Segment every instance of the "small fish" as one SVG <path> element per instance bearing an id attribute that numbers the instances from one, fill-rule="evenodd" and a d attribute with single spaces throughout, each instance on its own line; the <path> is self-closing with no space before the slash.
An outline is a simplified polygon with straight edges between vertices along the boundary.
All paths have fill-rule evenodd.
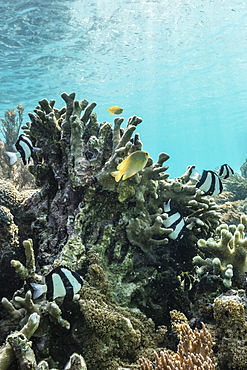
<path id="1" fill-rule="evenodd" d="M 233 175 L 234 173 L 233 169 L 227 164 L 223 164 L 220 168 L 218 175 L 218 176 L 223 178 L 224 179 L 225 179 Z"/>
<path id="2" fill-rule="evenodd" d="M 173 240 L 180 239 L 184 236 L 183 231 L 184 231 L 185 223 L 183 218 L 179 212 L 175 211 L 171 205 L 171 199 L 169 199 L 167 203 L 165 203 L 163 207 L 165 212 L 168 214 L 168 218 L 163 221 L 165 227 L 168 228 L 172 228 L 173 230 L 169 235 L 168 233 L 168 237 Z"/>
<path id="3" fill-rule="evenodd" d="M 24 164 L 25 165 L 29 162 L 34 150 L 41 150 L 38 148 L 33 147 L 32 141 L 31 140 L 27 135 L 21 134 L 17 140 L 16 145 L 15 143 L 13 147 L 18 151 L 16 152 L 6 152 L 10 159 L 10 164 L 12 165 L 21 157 Z"/>
<path id="4" fill-rule="evenodd" d="M 117 171 L 115 171 L 111 172 L 111 174 L 115 179 L 116 182 L 119 182 L 121 179 L 124 180 L 134 175 L 138 172 L 142 170 L 145 166 L 148 160 L 149 156 L 149 154 L 143 151 L 135 151 L 123 160 L 117 167 Z"/>
<path id="5" fill-rule="evenodd" d="M 74 295 L 80 290 L 84 282 L 82 277 L 77 273 L 67 268 L 68 267 L 59 266 L 52 270 L 49 274 L 45 276 L 45 284 L 30 283 L 33 289 L 33 299 L 39 298 L 42 294 L 46 293 L 47 300 L 51 301 L 57 298 L 64 298 L 72 300 Z"/>
<path id="6" fill-rule="evenodd" d="M 217 174 L 213 171 L 209 170 L 203 170 L 203 172 L 199 181 L 197 182 L 196 187 L 204 191 L 204 195 L 210 195 L 215 196 L 219 194 L 223 191 L 223 186 L 221 180 Z"/>
<path id="7" fill-rule="evenodd" d="M 110 111 L 108 112 L 113 115 L 113 114 L 117 115 L 121 114 L 124 110 L 118 106 L 116 105 L 112 105 L 111 107 L 106 110 Z"/>

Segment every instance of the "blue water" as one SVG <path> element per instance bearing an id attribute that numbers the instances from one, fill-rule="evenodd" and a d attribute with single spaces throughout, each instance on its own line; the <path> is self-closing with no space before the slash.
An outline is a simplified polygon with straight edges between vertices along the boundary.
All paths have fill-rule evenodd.
<path id="1" fill-rule="evenodd" d="M 247 12 L 246 1 L 230 0 L 149 0 L 117 0 L 81 1 L 77 0 L 39 1 L 10 0 L 0 3 L 0 117 L 4 116 L 5 109 L 15 108 L 18 103 L 23 105 L 27 116 L 42 98 L 56 99 L 58 109 L 64 105 L 59 95 L 64 91 L 68 93 L 75 91 L 78 98 L 97 102 L 98 121 L 113 122 L 114 117 L 107 112 L 108 106 L 117 104 L 124 109 L 123 115 L 126 119 L 133 114 L 142 117 L 143 122 L 138 128 L 145 149 L 156 160 L 159 153 L 165 151 L 170 155 L 168 171 L 172 177 L 182 175 L 188 164 L 195 164 L 198 170 L 215 169 L 227 161 L 237 172 L 247 156 L 247 26 Z"/>

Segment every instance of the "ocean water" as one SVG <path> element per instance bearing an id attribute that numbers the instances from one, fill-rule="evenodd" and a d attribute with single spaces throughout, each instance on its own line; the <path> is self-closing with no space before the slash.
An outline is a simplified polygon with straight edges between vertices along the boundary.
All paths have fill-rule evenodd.
<path id="1" fill-rule="evenodd" d="M 143 122 L 137 129 L 143 142 L 143 147 L 156 161 L 160 151 L 170 154 L 168 173 L 173 177 L 182 175 L 188 165 L 195 164 L 198 170 L 219 168 L 223 163 L 229 163 L 237 173 L 247 157 L 247 14 L 246 1 L 230 0 L 102 0 L 95 1 L 74 0 L 29 0 L 7 0 L 0 3 L 0 117 L 4 116 L 5 110 L 14 108 L 21 103 L 25 109 L 25 120 L 41 98 L 55 99 L 58 109 L 64 105 L 60 93 L 76 91 L 77 99 L 86 99 L 90 102 L 95 101 L 99 122 L 113 122 L 114 116 L 109 115 L 106 108 L 116 104 L 124 109 L 123 115 L 126 123 L 129 116 L 136 115 L 142 117 Z"/>

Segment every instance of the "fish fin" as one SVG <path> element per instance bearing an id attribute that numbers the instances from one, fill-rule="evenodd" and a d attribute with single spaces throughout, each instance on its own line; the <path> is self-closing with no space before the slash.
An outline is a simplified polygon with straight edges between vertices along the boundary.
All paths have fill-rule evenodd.
<path id="1" fill-rule="evenodd" d="M 47 286 L 44 284 L 30 283 L 30 284 L 33 289 L 33 299 L 37 299 L 38 298 L 42 295 L 47 292 Z"/>
<path id="2" fill-rule="evenodd" d="M 125 167 L 126 161 L 126 159 L 129 157 L 126 158 L 121 162 L 118 164 L 117 169 L 117 170 L 121 170 Z"/>
<path id="3" fill-rule="evenodd" d="M 190 176 L 190 179 L 193 180 L 199 181 L 201 177 L 201 175 L 197 170 L 193 169 Z"/>
<path id="4" fill-rule="evenodd" d="M 34 150 L 32 151 L 40 151 L 41 149 L 42 148 L 35 147 L 31 148 Z"/>
<path id="5" fill-rule="evenodd" d="M 130 177 L 134 175 L 136 172 L 133 174 L 125 173 L 122 178 L 122 180 L 125 180 Z"/>
<path id="6" fill-rule="evenodd" d="M 9 156 L 10 160 L 10 165 L 11 165 L 15 164 L 18 159 L 19 157 L 20 159 L 20 154 L 17 152 L 8 152 L 7 150 L 6 154 Z"/>
<path id="7" fill-rule="evenodd" d="M 123 175 L 121 171 L 115 171 L 111 172 L 111 174 L 115 179 L 116 182 L 119 182 L 121 179 L 122 175 Z"/>

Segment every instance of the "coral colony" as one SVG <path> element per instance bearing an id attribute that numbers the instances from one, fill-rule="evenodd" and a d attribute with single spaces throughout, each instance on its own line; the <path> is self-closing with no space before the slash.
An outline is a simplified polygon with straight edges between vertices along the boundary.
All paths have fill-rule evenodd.
<path id="1" fill-rule="evenodd" d="M 179 178 L 170 179 L 166 163 L 170 156 L 162 151 L 155 161 L 147 153 L 136 130 L 143 120 L 136 116 L 131 116 L 123 128 L 124 118 L 115 116 L 113 123 L 99 123 L 94 109 L 96 104 L 75 100 L 75 94 L 62 93 L 66 107 L 57 110 L 54 100 L 43 99 L 29 116 L 30 120 L 15 138 L 15 158 L 10 165 L 8 156 L 12 149 L 0 142 L 0 219 L 1 287 L 2 303 L 0 313 L 0 369 L 107 370 L 124 370 L 183 369 L 190 370 L 247 369 L 246 328 L 247 215 L 245 217 L 246 165 L 243 165 L 243 177 L 236 175 L 228 164 L 223 164 L 219 171 L 204 171 L 201 176 L 191 164 Z M 35 182 L 27 176 L 23 182 L 19 175 L 25 166 Z M 110 106 L 109 112 L 116 115 L 124 111 L 117 106 Z"/>

